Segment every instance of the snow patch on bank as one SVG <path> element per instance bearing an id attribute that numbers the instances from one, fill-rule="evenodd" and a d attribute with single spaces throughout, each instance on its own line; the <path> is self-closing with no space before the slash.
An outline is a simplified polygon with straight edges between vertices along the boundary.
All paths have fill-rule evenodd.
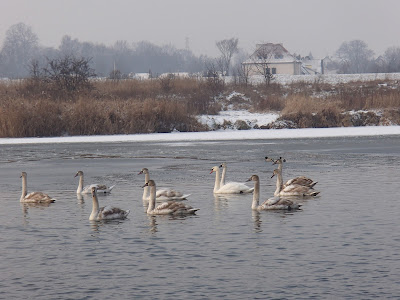
<path id="1" fill-rule="evenodd" d="M 217 115 L 202 115 L 198 117 L 199 122 L 206 125 L 211 129 L 218 129 L 222 128 L 229 129 L 236 129 L 235 123 L 239 120 L 246 122 L 252 129 L 256 124 L 259 127 L 264 126 L 273 122 L 279 117 L 279 113 L 268 113 L 264 114 L 260 113 L 251 113 L 247 111 L 243 110 L 237 111 L 222 111 Z"/>

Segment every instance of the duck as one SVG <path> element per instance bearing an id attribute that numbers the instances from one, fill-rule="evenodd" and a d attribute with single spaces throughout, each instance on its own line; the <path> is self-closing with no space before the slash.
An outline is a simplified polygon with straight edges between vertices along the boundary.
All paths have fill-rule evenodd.
<path id="1" fill-rule="evenodd" d="M 156 200 L 160 201 L 177 200 L 183 200 L 188 199 L 186 198 L 190 196 L 190 194 L 184 194 L 179 191 L 175 190 L 171 188 L 163 188 L 156 191 Z M 150 179 L 150 177 L 148 168 L 142 168 L 138 175 L 143 174 L 145 174 L 145 185 Z M 145 200 L 149 200 L 150 198 L 150 189 L 147 185 L 146 187 L 144 187 L 142 199 Z"/>
<path id="2" fill-rule="evenodd" d="M 211 170 L 210 174 L 211 174 L 215 172 L 215 182 L 213 192 L 216 194 L 241 194 L 252 193 L 254 189 L 247 186 L 246 184 L 237 182 L 229 182 L 224 185 L 221 186 L 219 168 L 219 166 L 214 166 Z"/>
<path id="3" fill-rule="evenodd" d="M 77 190 L 77 194 L 91 194 L 92 192 L 92 187 L 96 187 L 98 195 L 99 194 L 109 194 L 115 186 L 115 185 L 108 187 L 106 185 L 98 184 L 93 184 L 83 187 L 84 183 L 84 175 L 83 171 L 79 171 L 75 174 L 74 178 L 75 177 L 79 176 L 79 182 Z"/>
<path id="4" fill-rule="evenodd" d="M 42 192 L 32 192 L 28 194 L 27 191 L 27 174 L 26 172 L 22 172 L 20 178 L 22 178 L 22 193 L 20 198 L 20 202 L 27 203 L 46 203 L 46 204 L 55 202 L 56 199 L 53 198 L 49 196 L 49 195 Z"/>
<path id="5" fill-rule="evenodd" d="M 295 184 L 288 185 L 284 187 L 282 181 L 282 177 L 281 172 L 279 169 L 275 169 L 271 177 L 277 176 L 276 189 L 274 193 L 275 196 L 281 196 L 285 197 L 286 196 L 307 197 L 312 197 L 317 196 L 320 192 L 315 190 L 311 187 Z"/>
<path id="6" fill-rule="evenodd" d="M 301 185 L 304 186 L 309 187 L 313 187 L 318 183 L 312 180 L 312 179 L 305 176 L 298 176 L 298 177 L 291 179 L 287 180 L 284 184 L 283 182 L 283 188 L 284 188 L 293 184 Z M 287 160 L 281 157 L 275 160 L 271 158 L 265 156 L 265 160 L 268 162 L 272 161 L 274 166 L 274 164 L 277 164 L 282 175 L 283 163 L 283 162 L 287 162 L 285 161 Z"/>
<path id="7" fill-rule="evenodd" d="M 269 198 L 260 205 L 259 206 L 260 190 L 260 183 L 258 175 L 252 175 L 247 181 L 254 181 L 254 188 L 252 206 L 251 205 L 252 210 L 262 211 L 263 210 L 287 210 L 300 209 L 301 205 L 291 200 L 278 197 Z"/>
<path id="8" fill-rule="evenodd" d="M 91 215 L 90 213 L 89 220 L 92 221 L 108 220 L 117 219 L 125 219 L 128 215 L 130 212 L 130 210 L 125 210 L 118 208 L 110 206 L 107 206 L 99 208 L 99 204 L 97 194 L 97 189 L 96 185 L 91 187 L 91 192 L 93 201 L 93 205 Z"/>
<path id="9" fill-rule="evenodd" d="M 147 212 L 148 215 L 192 215 L 196 213 L 199 209 L 198 208 L 194 208 L 181 202 L 174 201 L 170 201 L 164 202 L 159 205 L 155 208 L 156 198 L 156 184 L 154 180 L 149 180 L 142 188 L 148 187 L 150 190 L 150 197 Z"/>

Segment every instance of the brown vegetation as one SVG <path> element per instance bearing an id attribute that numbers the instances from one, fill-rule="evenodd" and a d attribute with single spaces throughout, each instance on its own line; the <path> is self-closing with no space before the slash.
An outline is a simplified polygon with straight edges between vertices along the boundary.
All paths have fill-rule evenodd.
<path id="1" fill-rule="evenodd" d="M 383 82 L 355 82 L 333 86 L 316 82 L 312 84 L 299 83 L 283 86 L 272 82 L 269 86 L 262 85 L 256 86 L 233 84 L 226 84 L 218 78 L 202 79 L 204 80 L 169 78 L 146 80 L 117 80 L 93 81 L 90 89 L 81 90 L 70 93 L 63 93 L 42 81 L 33 79 L 0 83 L 0 137 L 20 137 L 103 134 L 122 134 L 181 131 L 200 131 L 209 129 L 197 121 L 196 116 L 200 114 L 216 114 L 221 110 L 230 107 L 258 112 L 281 112 L 280 120 L 268 127 L 275 128 L 289 127 L 294 128 L 400 124 L 400 89 L 397 82 L 381 83 Z M 245 130 L 248 126 L 239 122 L 235 126 Z M 228 98 L 233 91 L 241 93 Z M 224 124 L 229 129 L 234 124 Z"/>
<path id="2" fill-rule="evenodd" d="M 281 112 L 281 117 L 277 120 L 276 124 L 271 124 L 268 128 L 282 128 L 282 122 L 287 121 L 290 127 L 300 128 L 317 127 L 359 126 L 374 125 L 379 125 L 400 124 L 400 117 L 398 112 L 400 107 L 400 89 L 397 82 L 383 83 L 376 81 L 369 82 L 352 82 L 335 86 L 326 84 L 321 84 L 317 83 L 311 84 L 301 83 L 293 84 L 288 87 L 288 95 L 285 101 L 284 107 Z"/>
<path id="3" fill-rule="evenodd" d="M 43 85 L 35 85 L 30 81 L 17 82 L 0 84 L 0 137 L 21 137 L 44 136 L 77 135 L 106 134 L 122 134 L 181 131 L 196 131 L 207 130 L 207 128 L 199 123 L 195 117 L 198 111 L 212 109 L 211 94 L 204 94 L 205 100 L 187 95 L 184 89 L 180 89 L 178 82 L 174 87 L 177 97 L 173 97 L 161 92 L 162 88 L 157 81 L 146 81 L 96 82 L 92 91 L 88 92 L 76 93 L 74 97 L 52 99 L 44 89 L 40 90 Z"/>

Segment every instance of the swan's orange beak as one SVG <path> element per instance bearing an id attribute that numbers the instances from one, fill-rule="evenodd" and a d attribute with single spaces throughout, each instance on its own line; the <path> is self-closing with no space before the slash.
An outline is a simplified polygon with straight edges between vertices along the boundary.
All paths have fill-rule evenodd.
<path id="1" fill-rule="evenodd" d="M 208 174 L 212 174 L 213 172 L 213 170 L 210 170 L 212 171 Z"/>

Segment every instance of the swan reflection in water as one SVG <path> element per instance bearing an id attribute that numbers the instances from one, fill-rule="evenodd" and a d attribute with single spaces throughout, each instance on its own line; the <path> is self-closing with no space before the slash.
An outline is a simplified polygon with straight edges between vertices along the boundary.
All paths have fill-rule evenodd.
<path id="1" fill-rule="evenodd" d="M 151 216 L 147 215 L 149 222 L 149 232 L 152 234 L 154 234 L 158 232 L 157 223 L 157 217 L 153 215 Z"/>
<path id="2" fill-rule="evenodd" d="M 24 226 L 28 225 L 29 223 L 29 209 L 39 209 L 43 210 L 48 207 L 49 207 L 51 203 L 20 203 L 23 215 L 23 222 Z"/>
<path id="3" fill-rule="evenodd" d="M 261 227 L 262 222 L 260 216 L 260 212 L 256 210 L 252 210 L 252 217 L 254 225 L 254 231 L 257 233 L 261 233 L 263 231 Z"/>
<path id="4" fill-rule="evenodd" d="M 243 199 L 244 198 L 240 195 L 236 194 L 214 194 L 214 207 L 216 211 L 219 211 L 227 209 L 229 207 L 229 203 L 232 201 Z"/>
<path id="5" fill-rule="evenodd" d="M 289 211 L 285 210 L 272 210 L 264 211 L 252 210 L 252 218 L 254 226 L 254 231 L 255 233 L 259 233 L 263 232 L 263 221 L 262 218 L 265 218 L 264 222 L 265 221 L 267 217 L 269 221 L 271 218 L 279 218 L 282 222 L 282 219 L 286 219 L 287 217 L 296 214 L 294 213 L 302 212 L 302 210 L 298 209 L 296 210 Z M 268 226 L 269 225 L 264 225 L 264 226 Z"/>
<path id="6" fill-rule="evenodd" d="M 77 202 L 79 207 L 83 210 L 85 207 L 85 197 L 81 194 L 76 194 L 77 198 Z"/>
<path id="7" fill-rule="evenodd" d="M 147 215 L 148 221 L 148 227 L 147 231 L 151 234 L 155 234 L 160 231 L 160 225 L 162 230 L 164 224 L 169 224 L 169 223 L 174 221 L 178 221 L 178 222 L 186 220 L 190 218 L 194 218 L 199 217 L 196 215 Z"/>

